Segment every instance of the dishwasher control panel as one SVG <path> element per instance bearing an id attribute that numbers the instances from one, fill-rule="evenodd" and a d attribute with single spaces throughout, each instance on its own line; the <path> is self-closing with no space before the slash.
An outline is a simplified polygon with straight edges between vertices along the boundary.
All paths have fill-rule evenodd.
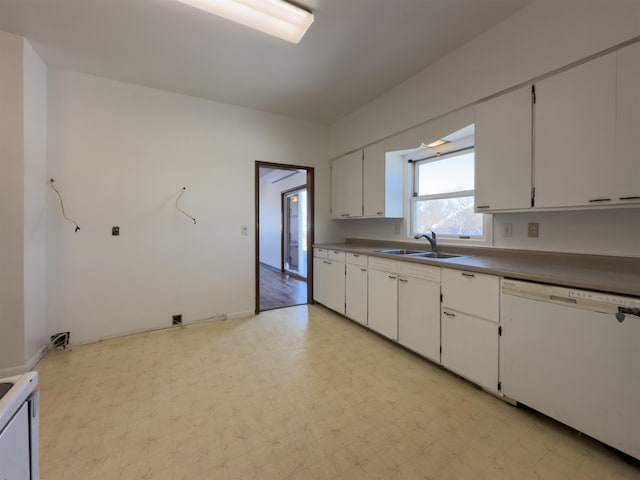
<path id="1" fill-rule="evenodd" d="M 585 300 L 602 303 L 605 303 L 622 307 L 633 308 L 640 308 L 640 299 L 609 294 L 600 292 L 571 289 L 569 291 L 569 297 L 571 298 Z"/>

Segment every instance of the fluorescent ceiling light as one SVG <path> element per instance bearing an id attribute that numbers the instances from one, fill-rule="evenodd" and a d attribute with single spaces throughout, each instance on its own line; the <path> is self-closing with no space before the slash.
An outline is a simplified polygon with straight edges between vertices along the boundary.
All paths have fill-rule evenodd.
<path id="1" fill-rule="evenodd" d="M 428 144 L 426 144 L 422 143 L 421 146 L 423 147 L 434 148 L 445 144 L 449 142 L 448 141 L 441 139 L 440 139 Z"/>
<path id="2" fill-rule="evenodd" d="M 263 32 L 297 44 L 315 19 L 313 14 L 282 0 L 177 0 L 183 3 L 222 17 Z"/>

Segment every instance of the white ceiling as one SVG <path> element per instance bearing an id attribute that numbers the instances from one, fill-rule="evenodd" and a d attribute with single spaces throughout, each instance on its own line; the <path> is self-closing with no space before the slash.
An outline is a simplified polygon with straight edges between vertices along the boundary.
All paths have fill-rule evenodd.
<path id="1" fill-rule="evenodd" d="M 173 0 L 0 0 L 0 29 L 26 37 L 49 66 L 61 68 L 277 113 L 296 118 L 329 124 L 383 93 L 446 54 L 514 13 L 533 0 L 302 0 L 298 2 L 315 13 L 315 21 L 299 44 L 295 45 L 236 24 Z"/>

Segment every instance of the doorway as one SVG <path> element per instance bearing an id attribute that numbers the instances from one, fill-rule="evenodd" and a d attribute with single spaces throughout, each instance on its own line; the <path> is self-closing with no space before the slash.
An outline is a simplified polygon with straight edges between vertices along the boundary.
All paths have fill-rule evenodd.
<path id="1" fill-rule="evenodd" d="M 255 208 L 256 212 L 255 225 L 256 230 L 255 255 L 255 312 L 308 303 L 312 302 L 312 277 L 313 211 L 313 167 L 308 167 L 255 161 Z"/>

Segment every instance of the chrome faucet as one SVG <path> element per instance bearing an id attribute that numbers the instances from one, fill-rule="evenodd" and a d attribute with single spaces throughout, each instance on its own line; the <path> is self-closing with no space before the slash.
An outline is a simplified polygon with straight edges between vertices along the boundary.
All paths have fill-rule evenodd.
<path id="1" fill-rule="evenodd" d="M 437 237 L 435 232 L 431 230 L 427 231 L 431 233 L 431 237 L 426 233 L 420 233 L 414 236 L 415 239 L 425 238 L 431 244 L 431 248 L 432 252 L 437 252 L 438 250 Z"/>

